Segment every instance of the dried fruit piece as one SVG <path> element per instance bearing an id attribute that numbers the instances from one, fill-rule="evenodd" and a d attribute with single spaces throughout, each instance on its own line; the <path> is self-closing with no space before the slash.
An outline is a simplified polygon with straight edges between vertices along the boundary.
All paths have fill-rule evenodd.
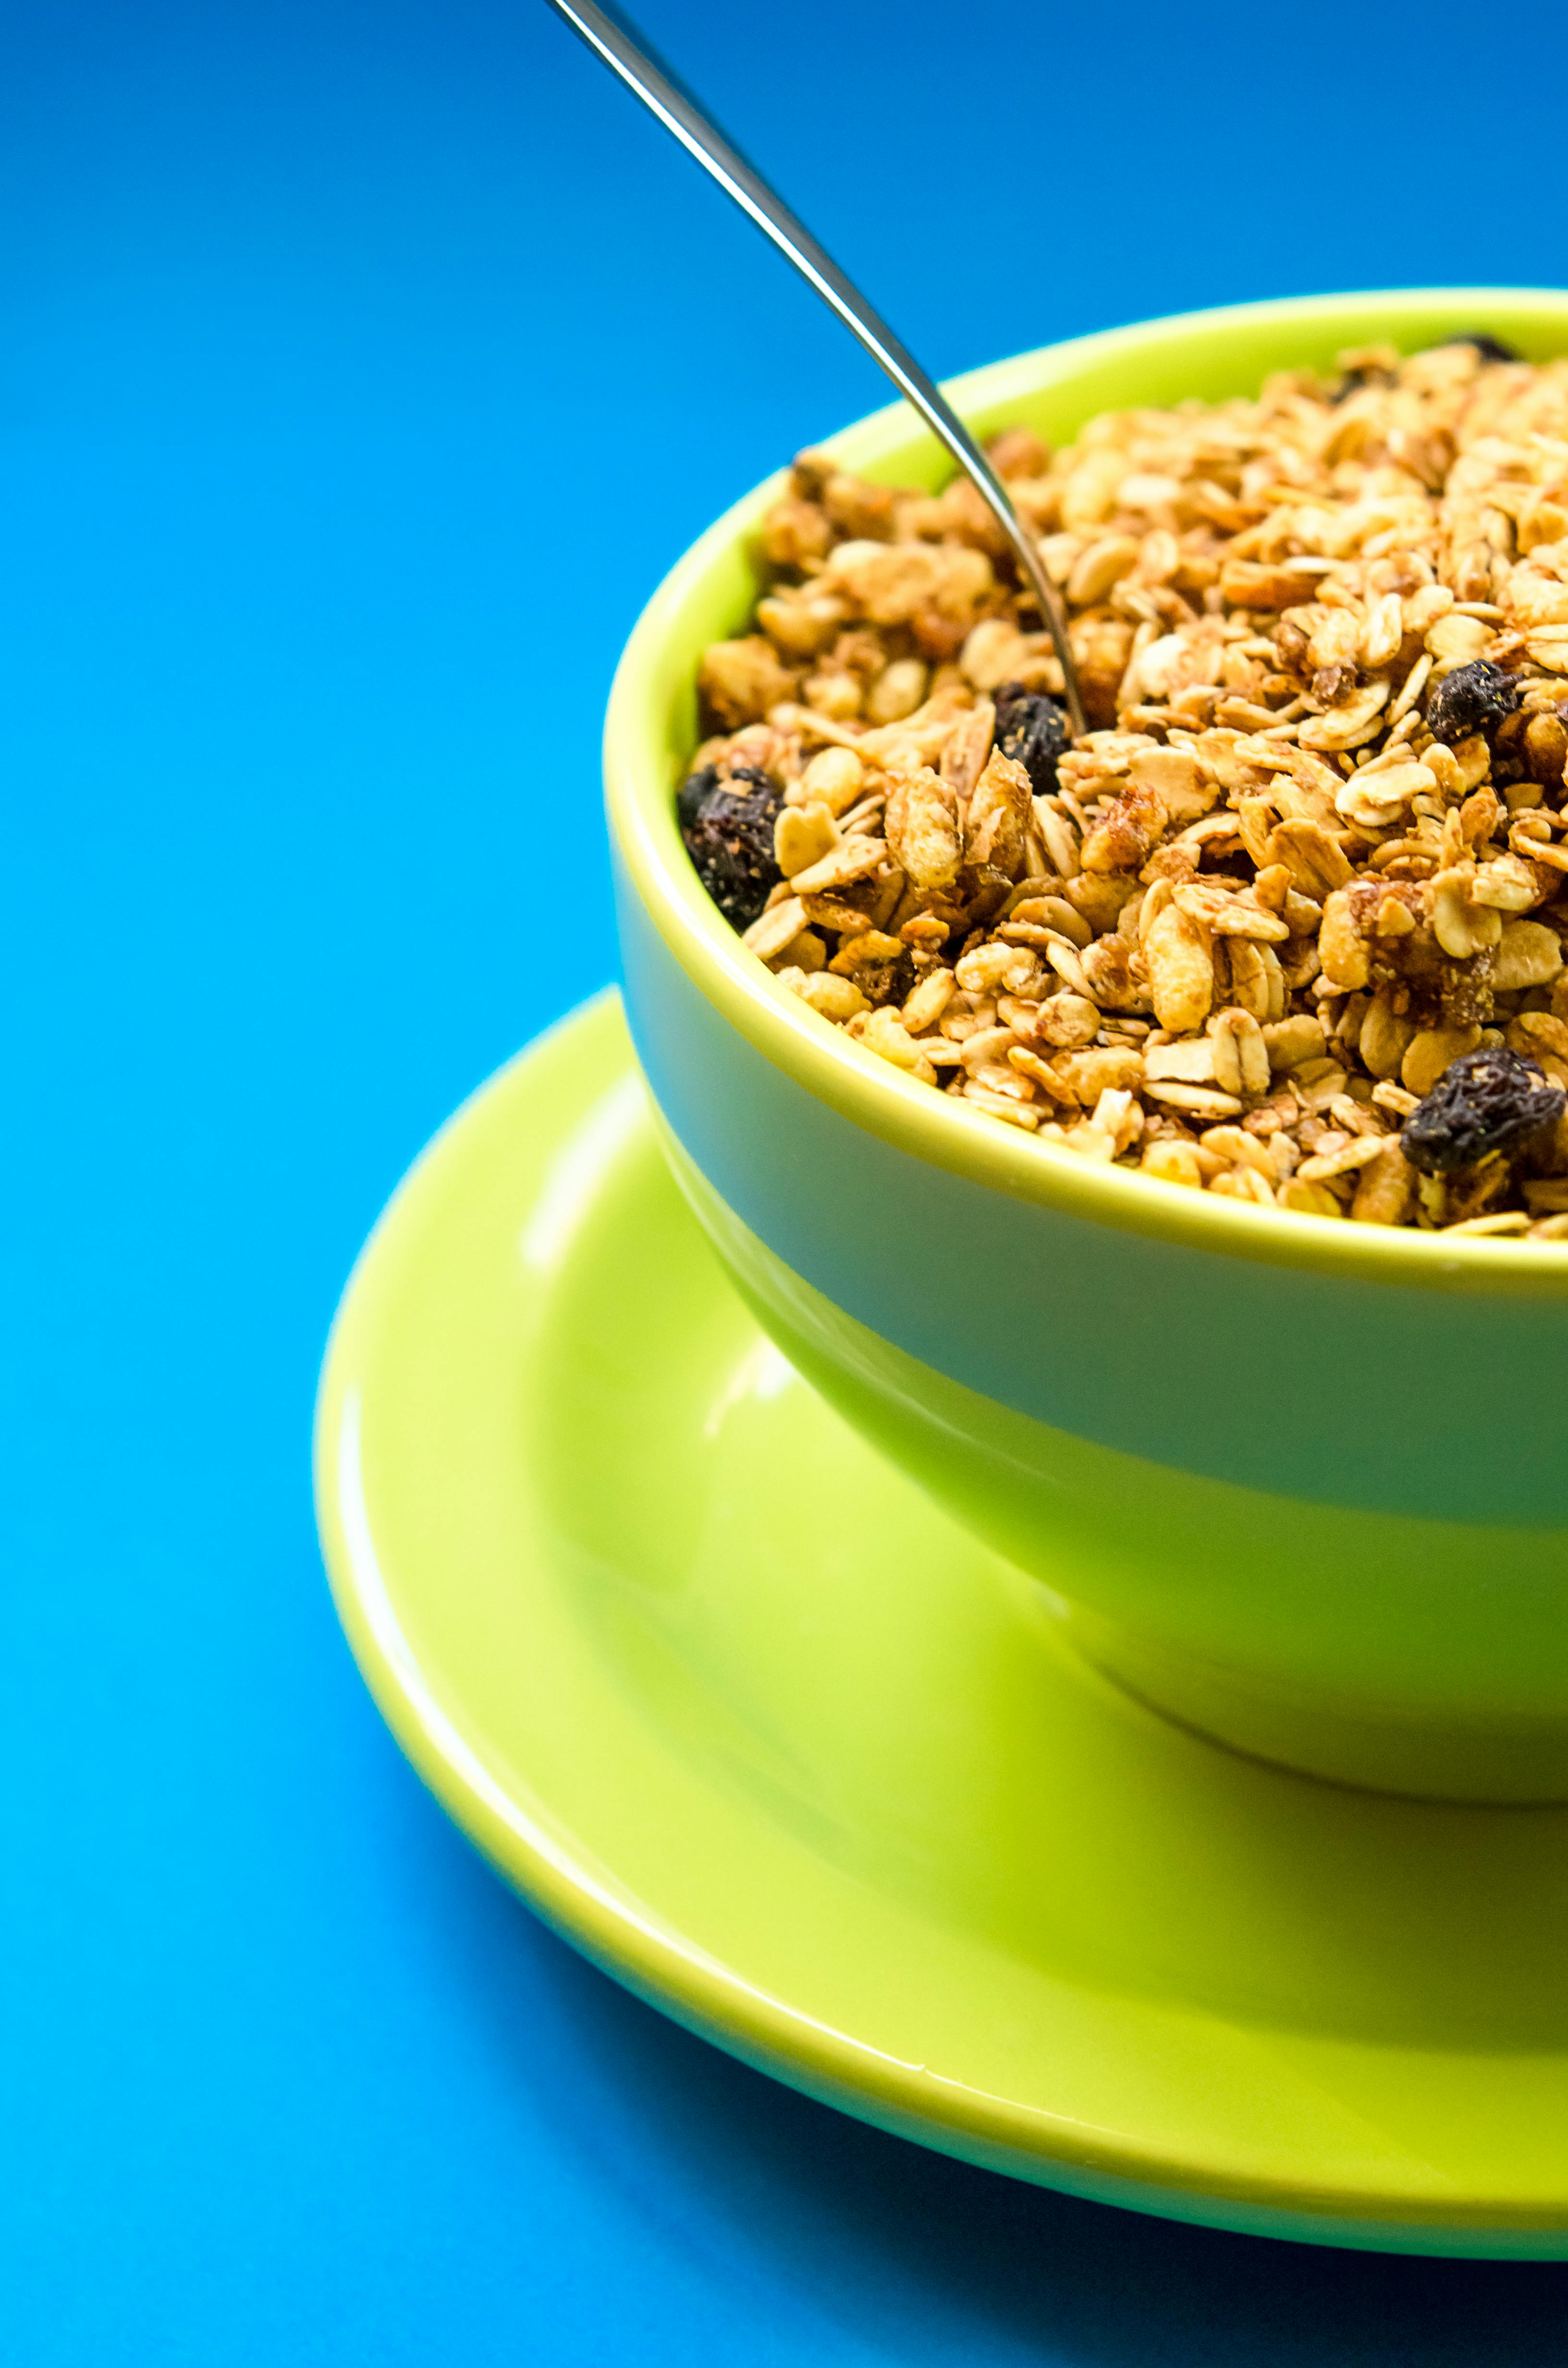
<path id="1" fill-rule="evenodd" d="M 1436 740 L 1451 746 L 1473 734 L 1491 731 L 1519 706 L 1519 692 L 1517 681 L 1501 667 L 1486 660 L 1475 660 L 1449 673 L 1430 697 L 1426 712 L 1426 726 Z"/>
<path id="2" fill-rule="evenodd" d="M 1071 746 L 1070 726 L 1063 709 L 1050 696 L 1028 692 L 1017 682 L 1008 682 L 995 691 L 995 741 L 1006 757 L 1025 766 L 1034 795 L 1052 794 L 1057 787 L 1057 760 Z"/>
<path id="3" fill-rule="evenodd" d="M 696 824 L 704 802 L 721 784 L 716 766 L 710 764 L 693 772 L 681 786 L 676 794 L 677 820 L 683 834 Z"/>
<path id="4" fill-rule="evenodd" d="M 774 848 L 775 824 L 783 803 L 782 795 L 765 776 L 750 769 L 737 769 L 727 783 L 719 781 L 711 768 L 704 768 L 685 784 L 677 799 L 683 839 L 705 889 L 733 928 L 743 932 L 762 912 L 772 890 L 781 877 Z"/>
<path id="5" fill-rule="evenodd" d="M 1489 1154 L 1510 1147 L 1562 1116 L 1568 1104 L 1568 1091 L 1549 1080 L 1538 1064 L 1503 1047 L 1487 1047 L 1455 1060 L 1406 1121 L 1401 1139 L 1405 1158 L 1416 1168 L 1428 1176 L 1472 1167 Z"/>
<path id="6" fill-rule="evenodd" d="M 683 828 L 696 820 L 705 800 L 716 790 L 733 790 L 736 784 L 775 794 L 777 786 L 765 771 L 754 766 L 731 764 L 727 778 L 721 777 L 715 765 L 709 764 L 689 776 L 677 793 L 677 815 Z"/>
<path id="7" fill-rule="evenodd" d="M 1477 331 L 1456 332 L 1442 342 L 1446 345 L 1468 345 L 1474 347 L 1482 363 L 1508 363 L 1519 361 L 1522 358 L 1517 351 L 1488 333 Z"/>

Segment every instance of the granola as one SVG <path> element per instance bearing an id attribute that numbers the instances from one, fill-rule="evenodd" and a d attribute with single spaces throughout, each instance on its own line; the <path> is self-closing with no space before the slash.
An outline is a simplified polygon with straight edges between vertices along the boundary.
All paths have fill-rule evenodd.
<path id="1" fill-rule="evenodd" d="M 1529 366 L 1479 336 L 1404 358 L 1388 347 L 1343 354 L 1335 375 L 1276 374 L 1255 399 L 1102 415 L 1054 455 L 1027 428 L 1009 429 L 990 451 L 1062 594 L 1090 730 L 1070 739 L 1051 639 L 986 508 L 964 478 L 935 495 L 868 484 L 808 452 L 763 529 L 768 584 L 748 632 L 707 649 L 699 679 L 709 737 L 680 795 L 681 823 L 701 876 L 779 985 L 903 1074 L 1052 1147 L 1256 1206 L 1384 1225 L 1568 1240 L 1568 359 Z"/>

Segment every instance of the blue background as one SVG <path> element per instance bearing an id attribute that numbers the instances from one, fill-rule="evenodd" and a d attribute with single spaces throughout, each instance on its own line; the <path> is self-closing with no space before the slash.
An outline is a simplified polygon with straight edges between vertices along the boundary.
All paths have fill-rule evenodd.
<path id="1" fill-rule="evenodd" d="M 1181 2230 L 1017 2189 L 883 2138 L 771 2087 L 637 2006 L 541 1930 L 443 1822 L 383 1735 L 335 1629 L 312 1541 L 306 1446 L 314 1372 L 338 1285 L 398 1173 L 460 1096 L 613 968 L 596 780 L 597 723 L 616 650 L 646 591 L 702 523 L 792 450 L 882 399 L 842 333 L 535 0 L 142 0 L 131 9 L 56 0 L 6 15 L 0 103 L 0 658 L 4 685 L 0 946 L 5 1054 L 4 1852 L 0 2353 L 23 2363 L 638 2362 L 1517 2363 L 1561 2359 L 1568 2271 L 1335 2256 Z M 1114 321 L 1221 300 L 1350 285 L 1562 278 L 1561 17 L 1507 34 L 1508 95 L 1474 15 L 1372 5 L 1080 12 L 801 0 L 786 13 L 661 0 L 648 25 L 939 371 Z"/>

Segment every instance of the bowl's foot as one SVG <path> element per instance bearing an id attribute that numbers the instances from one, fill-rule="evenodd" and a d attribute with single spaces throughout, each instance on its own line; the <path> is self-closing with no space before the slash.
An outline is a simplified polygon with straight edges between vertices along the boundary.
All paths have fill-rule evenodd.
<path id="1" fill-rule="evenodd" d="M 1153 1640 L 1052 1597 L 1064 1633 L 1076 1650 L 1131 1693 L 1178 1724 L 1233 1749 L 1326 1781 L 1377 1792 L 1455 1803 L 1541 1804 L 1568 1803 L 1568 1720 L 1554 1717 L 1499 1719 L 1488 1724 L 1420 1724 L 1392 1711 L 1376 1713 L 1277 1686 L 1250 1674 L 1168 1649 Z"/>

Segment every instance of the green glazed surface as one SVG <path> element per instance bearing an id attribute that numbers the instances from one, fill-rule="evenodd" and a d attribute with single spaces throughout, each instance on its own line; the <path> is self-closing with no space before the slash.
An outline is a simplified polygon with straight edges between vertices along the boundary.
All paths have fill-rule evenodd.
<path id="1" fill-rule="evenodd" d="M 1567 1811 L 1457 1809 L 1342 1792 L 1218 1750 L 1143 1709 L 1063 1648 L 1047 1598 L 873 1454 L 761 1335 L 669 1178 L 614 1000 L 603 999 L 505 1072 L 448 1125 L 401 1188 L 358 1266 L 335 1326 L 318 1406 L 317 1484 L 322 1534 L 342 1619 L 378 1701 L 418 1769 L 483 1850 L 559 1929 L 636 1990 L 752 2063 L 885 2127 L 1000 2170 L 1166 2214 L 1300 2239 L 1441 2252 L 1568 2257 Z"/>
<path id="2" fill-rule="evenodd" d="M 693 678 L 702 645 L 740 624 L 755 594 L 754 532 L 775 482 L 721 519 L 661 586 L 630 642 L 610 702 L 605 761 L 631 1031 L 699 1212 L 768 1325 L 801 1352 L 793 1306 L 802 1290 L 842 1321 L 819 1323 L 812 1376 L 909 1471 L 1069 1602 L 1085 1647 L 1150 1697 L 1231 1741 L 1350 1781 L 1478 1798 L 1568 1797 L 1568 1465 L 1559 1438 L 1568 1391 L 1568 1247 L 1440 1237 L 1267 1213 L 1075 1159 L 930 1093 L 827 1027 L 747 956 L 699 888 L 675 829 L 671 792 L 696 738 Z M 1312 300 L 1157 323 L 1018 359 L 956 383 L 959 407 L 985 432 L 1022 420 L 1059 442 L 1098 408 L 1254 392 L 1265 373 L 1384 336 L 1410 348 L 1462 327 L 1486 327 L 1537 358 L 1568 349 L 1568 295 L 1475 290 Z M 895 482 L 933 482 L 937 452 L 896 406 L 835 439 L 846 462 Z"/>

